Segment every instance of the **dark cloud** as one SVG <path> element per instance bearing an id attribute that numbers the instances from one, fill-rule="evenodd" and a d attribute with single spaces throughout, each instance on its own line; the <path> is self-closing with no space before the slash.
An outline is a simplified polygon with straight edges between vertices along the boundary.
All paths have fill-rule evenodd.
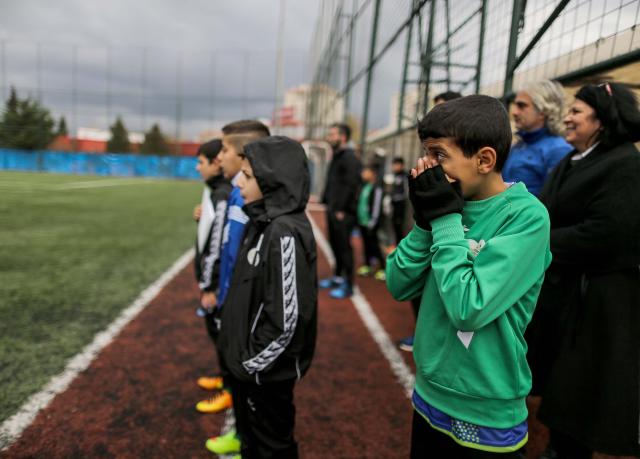
<path id="1" fill-rule="evenodd" d="M 240 117 L 269 117 L 274 103 L 279 2 L 259 0 L 224 1 L 114 0 L 107 2 L 68 0 L 53 2 L 30 0 L 0 0 L 0 38 L 5 42 L 5 70 L 4 95 L 10 85 L 16 86 L 21 94 L 40 95 L 56 116 L 64 115 L 72 127 L 75 112 L 78 126 L 106 127 L 120 113 L 132 130 L 159 121 L 167 133 L 174 134 L 177 115 L 181 120 L 181 134 L 191 138 L 213 124 Z M 286 5 L 284 60 L 285 88 L 309 81 L 307 56 L 317 12 L 317 3 L 311 0 L 299 1 L 289 0 Z M 76 55 L 74 76 L 74 45 Z"/>

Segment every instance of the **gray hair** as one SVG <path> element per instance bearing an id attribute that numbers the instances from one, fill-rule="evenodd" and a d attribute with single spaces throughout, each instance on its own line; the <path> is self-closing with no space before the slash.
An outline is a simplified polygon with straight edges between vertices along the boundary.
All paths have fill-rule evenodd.
<path id="1" fill-rule="evenodd" d="M 524 92 L 528 94 L 537 110 L 545 116 L 546 120 L 545 122 L 546 126 L 553 135 L 563 135 L 564 127 L 562 120 L 564 112 L 565 98 L 561 85 L 557 81 L 543 80 L 541 81 L 528 83 L 521 87 L 518 92 Z"/>

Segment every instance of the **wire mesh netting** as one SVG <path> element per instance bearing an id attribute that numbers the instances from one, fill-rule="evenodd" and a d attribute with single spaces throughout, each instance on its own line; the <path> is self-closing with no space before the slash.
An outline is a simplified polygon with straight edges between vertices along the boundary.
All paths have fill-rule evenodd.
<path id="1" fill-rule="evenodd" d="M 512 0 L 355 0 L 351 2 L 323 1 L 312 46 L 311 72 L 313 84 L 307 112 L 307 138 L 321 138 L 329 124 L 339 121 L 348 121 L 357 133 L 366 129 L 366 134 L 355 139 L 364 147 L 389 146 L 404 142 L 403 135 L 429 107 L 434 95 L 448 90 L 469 94 L 478 92 L 499 97 L 526 82 L 542 79 L 560 79 L 625 58 L 624 63 L 639 61 L 640 35 L 636 30 L 640 17 L 640 0 L 546 0 L 538 1 Z M 509 54 L 510 43 L 515 51 Z"/>

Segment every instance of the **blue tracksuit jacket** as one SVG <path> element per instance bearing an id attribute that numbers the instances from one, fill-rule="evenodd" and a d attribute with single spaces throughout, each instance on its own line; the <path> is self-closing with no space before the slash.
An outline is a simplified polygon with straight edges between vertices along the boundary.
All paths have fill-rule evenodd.
<path id="1" fill-rule="evenodd" d="M 513 146 L 502 171 L 503 179 L 507 182 L 524 182 L 529 192 L 537 196 L 540 192 L 548 174 L 573 148 L 562 137 L 552 135 L 546 127 L 532 132 L 519 131 L 518 134 L 522 140 Z"/>
<path id="2" fill-rule="evenodd" d="M 223 234 L 223 239 L 221 253 L 219 285 L 218 303 L 218 307 L 222 306 L 226 297 L 231 284 L 231 280 L 237 257 L 243 237 L 245 226 L 249 219 L 242 209 L 244 205 L 244 201 L 237 185 L 239 174 L 237 174 L 232 181 L 233 187 L 228 200 L 227 213 Z"/>

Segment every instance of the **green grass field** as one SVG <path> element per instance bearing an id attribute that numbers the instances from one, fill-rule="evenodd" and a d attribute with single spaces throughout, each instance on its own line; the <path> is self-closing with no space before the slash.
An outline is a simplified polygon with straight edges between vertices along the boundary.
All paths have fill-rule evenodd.
<path id="1" fill-rule="evenodd" d="M 0 171 L 0 422 L 13 414 L 24 401 L 64 368 L 65 362 L 79 351 L 147 286 L 151 283 L 194 243 L 195 225 L 191 218 L 192 207 L 199 201 L 202 185 L 196 182 L 126 178 L 74 176 Z"/>

